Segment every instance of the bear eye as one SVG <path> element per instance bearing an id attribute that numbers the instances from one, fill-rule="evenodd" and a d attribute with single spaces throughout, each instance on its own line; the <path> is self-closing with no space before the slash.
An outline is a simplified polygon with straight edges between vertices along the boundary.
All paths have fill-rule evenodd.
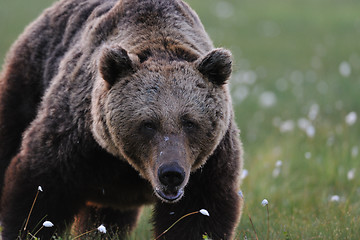
<path id="1" fill-rule="evenodd" d="M 192 121 L 185 119 L 183 119 L 182 122 L 183 127 L 188 130 L 191 130 L 196 128 L 196 124 Z"/>
<path id="2" fill-rule="evenodd" d="M 143 123 L 143 128 L 146 130 L 156 130 L 156 125 L 154 123 L 150 122 L 147 122 Z"/>

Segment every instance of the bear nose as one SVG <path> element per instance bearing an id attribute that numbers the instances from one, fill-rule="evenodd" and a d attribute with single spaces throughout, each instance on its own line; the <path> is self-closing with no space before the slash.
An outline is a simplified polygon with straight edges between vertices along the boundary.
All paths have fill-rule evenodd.
<path id="1" fill-rule="evenodd" d="M 174 164 L 170 164 L 161 166 L 158 171 L 158 176 L 161 183 L 165 186 L 169 188 L 175 188 L 181 185 L 183 182 L 185 178 L 185 173 L 183 169 L 176 163 Z"/>

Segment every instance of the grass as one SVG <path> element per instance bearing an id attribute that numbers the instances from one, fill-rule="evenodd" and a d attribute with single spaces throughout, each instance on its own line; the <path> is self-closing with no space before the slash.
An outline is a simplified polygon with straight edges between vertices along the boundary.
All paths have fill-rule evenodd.
<path id="1" fill-rule="evenodd" d="M 256 239 L 254 231 L 247 215 L 250 215 L 259 239 L 267 239 L 267 210 L 260 204 L 264 198 L 269 199 L 270 239 L 357 239 L 360 234 L 360 156 L 360 120 L 351 125 L 346 124 L 345 118 L 348 113 L 355 112 L 360 117 L 359 91 L 360 87 L 360 2 L 356 0 L 230 0 L 226 1 L 212 0 L 190 0 L 190 4 L 198 13 L 216 46 L 223 46 L 232 50 L 235 59 L 234 72 L 231 85 L 237 122 L 241 130 L 245 151 L 245 167 L 249 172 L 241 187 L 245 197 L 246 207 L 237 231 L 237 239 Z M 10 44 L 23 29 L 26 24 L 53 1 L 33 0 L 30 7 L 23 7 L 20 0 L 7 1 L 0 0 L 0 58 L 2 59 Z M 148 221 L 152 209 L 147 208 L 138 227 L 128 239 L 152 239 L 151 226 Z M 298 119 L 309 119 L 315 130 L 314 137 L 309 137 L 298 125 Z M 339 67 L 343 62 L 352 69 L 350 75 L 340 74 Z M 282 160 L 279 176 L 273 177 L 273 171 L 278 160 Z M 348 172 L 355 168 L 354 179 L 348 179 Z M 267 107 L 258 99 L 269 97 Z M 330 201 L 332 195 L 339 195 L 340 201 Z M 285 122 L 290 126 L 287 131 L 279 131 L 285 127 Z"/>

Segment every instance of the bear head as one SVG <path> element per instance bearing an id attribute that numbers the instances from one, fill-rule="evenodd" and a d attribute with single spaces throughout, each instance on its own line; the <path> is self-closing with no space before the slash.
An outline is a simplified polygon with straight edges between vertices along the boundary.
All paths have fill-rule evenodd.
<path id="1" fill-rule="evenodd" d="M 118 45 L 114 47 L 104 47 L 98 63 L 98 72 L 92 95 L 92 132 L 98 143 L 109 152 L 132 165 L 140 174 L 144 178 L 150 182 L 156 195 L 165 202 L 175 202 L 183 196 L 185 187 L 189 180 L 190 174 L 202 166 L 217 147 L 227 131 L 231 115 L 231 101 L 226 82 L 230 78 L 232 61 L 230 52 L 224 49 L 216 49 L 192 62 L 161 59 L 149 59 L 141 63 L 137 55 L 129 53 Z"/>

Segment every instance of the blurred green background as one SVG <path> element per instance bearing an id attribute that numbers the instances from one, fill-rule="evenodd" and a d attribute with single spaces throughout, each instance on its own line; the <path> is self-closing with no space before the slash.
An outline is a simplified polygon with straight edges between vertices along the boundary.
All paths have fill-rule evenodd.
<path id="1" fill-rule="evenodd" d="M 259 204 L 265 198 L 269 200 L 270 239 L 357 239 L 360 235 L 360 157 L 359 153 L 360 141 L 359 117 L 360 113 L 360 1 L 353 0 L 192 0 L 188 2 L 197 12 L 216 46 L 229 48 L 234 56 L 234 70 L 230 86 L 237 120 L 245 150 L 245 160 L 242 189 L 245 199 L 245 206 L 243 216 L 238 228 L 236 239 L 267 239 L 267 210 Z M 54 1 L 48 0 L 0 0 L 0 63 L 10 45 L 23 30 L 25 26 Z M 152 209 L 147 208 L 138 228 L 129 238 L 134 239 L 151 239 L 151 227 L 147 220 Z M 250 216 L 255 227 L 250 224 Z"/>

